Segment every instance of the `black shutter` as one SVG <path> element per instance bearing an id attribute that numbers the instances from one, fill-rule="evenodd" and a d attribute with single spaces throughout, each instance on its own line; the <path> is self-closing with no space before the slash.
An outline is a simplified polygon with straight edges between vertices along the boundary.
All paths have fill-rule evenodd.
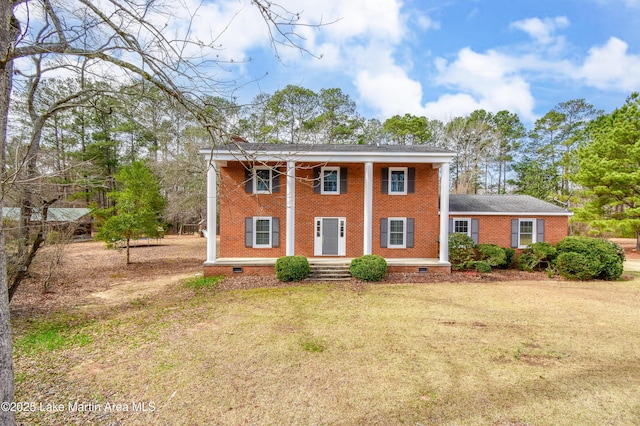
<path id="1" fill-rule="evenodd" d="M 512 219 L 511 224 L 511 247 L 513 248 L 517 248 L 519 244 L 519 220 L 517 219 Z"/>
<path id="2" fill-rule="evenodd" d="M 479 220 L 477 219 L 471 219 L 471 237 L 473 240 L 475 244 L 479 244 Z"/>
<path id="3" fill-rule="evenodd" d="M 273 217 L 271 223 L 272 228 L 271 232 L 272 236 L 272 247 L 279 247 L 280 245 L 280 219 L 276 217 Z"/>
<path id="4" fill-rule="evenodd" d="M 272 171 L 272 193 L 279 193 L 280 191 L 280 171 L 276 168 L 275 167 Z"/>
<path id="5" fill-rule="evenodd" d="M 320 175 L 321 173 L 321 168 L 319 167 L 314 167 L 313 170 L 313 179 L 314 179 L 313 183 L 314 193 L 318 193 L 317 194 L 321 193 L 321 186 L 322 180 Z"/>
<path id="6" fill-rule="evenodd" d="M 381 171 L 382 175 L 381 176 L 381 193 L 385 194 L 388 193 L 388 179 L 389 169 L 387 168 L 382 168 Z"/>
<path id="7" fill-rule="evenodd" d="M 413 248 L 414 246 L 414 219 L 412 218 L 407 218 L 406 242 L 406 248 Z"/>
<path id="8" fill-rule="evenodd" d="M 387 218 L 381 218 L 380 221 L 380 247 L 385 248 L 387 247 L 387 230 L 388 222 Z"/>
<path id="9" fill-rule="evenodd" d="M 545 220 L 543 219 L 538 219 L 536 228 L 537 236 L 536 242 L 544 242 L 545 234 Z"/>
<path id="10" fill-rule="evenodd" d="M 448 233 L 450 234 L 454 233 L 454 221 L 453 219 L 449 219 L 449 226 Z"/>
<path id="11" fill-rule="evenodd" d="M 245 247 L 253 247 L 253 218 L 251 217 L 246 217 L 245 220 Z"/>
<path id="12" fill-rule="evenodd" d="M 347 184 L 347 175 L 348 169 L 343 167 L 344 168 L 340 168 L 340 194 L 346 194 L 348 189 Z"/>
<path id="13" fill-rule="evenodd" d="M 245 168 L 245 192 L 249 193 L 253 193 L 253 169 L 247 166 L 247 168 Z"/>
<path id="14" fill-rule="evenodd" d="M 415 168 L 411 167 L 409 169 L 408 167 L 407 186 L 407 193 L 415 193 Z"/>

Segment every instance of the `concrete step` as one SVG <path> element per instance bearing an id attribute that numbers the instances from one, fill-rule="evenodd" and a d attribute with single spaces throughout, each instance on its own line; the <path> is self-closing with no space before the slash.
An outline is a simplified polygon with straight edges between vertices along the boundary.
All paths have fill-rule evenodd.
<path id="1" fill-rule="evenodd" d="M 351 280 L 351 275 L 349 271 L 349 264 L 322 264 L 310 264 L 311 270 L 309 277 L 309 279 L 316 280 Z"/>

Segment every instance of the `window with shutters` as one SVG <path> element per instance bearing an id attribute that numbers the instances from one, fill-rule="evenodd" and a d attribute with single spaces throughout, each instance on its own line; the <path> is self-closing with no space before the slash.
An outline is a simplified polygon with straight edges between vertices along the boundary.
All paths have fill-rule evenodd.
<path id="1" fill-rule="evenodd" d="M 403 195 L 407 194 L 407 167 L 389 167 L 389 194 L 394 195 Z"/>
<path id="2" fill-rule="evenodd" d="M 406 218 L 388 218 L 388 248 L 406 248 Z"/>
<path id="3" fill-rule="evenodd" d="M 271 168 L 267 167 L 254 167 L 253 181 L 254 185 L 253 192 L 259 194 L 267 194 L 271 193 L 272 187 L 273 177 L 273 173 Z"/>
<path id="4" fill-rule="evenodd" d="M 272 234 L 271 230 L 272 226 L 272 217 L 254 217 L 253 220 L 254 224 L 253 229 L 253 248 L 271 248 L 272 246 L 271 236 Z"/>
<path id="5" fill-rule="evenodd" d="M 340 167 L 323 167 L 321 170 L 321 194 L 340 194 Z"/>
<path id="6" fill-rule="evenodd" d="M 536 221 L 533 219 L 519 219 L 519 224 L 518 247 L 521 248 L 526 248 L 527 246 L 536 242 Z"/>
<path id="7" fill-rule="evenodd" d="M 453 219 L 453 227 L 451 231 L 449 232 L 467 234 L 465 235 L 471 236 L 471 232 L 470 219 Z"/>

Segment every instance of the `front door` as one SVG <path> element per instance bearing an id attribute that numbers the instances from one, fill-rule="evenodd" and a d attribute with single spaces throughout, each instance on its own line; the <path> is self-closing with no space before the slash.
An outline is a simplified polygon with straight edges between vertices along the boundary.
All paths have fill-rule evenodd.
<path id="1" fill-rule="evenodd" d="M 346 222 L 345 218 L 315 218 L 315 240 L 314 255 L 329 256 L 344 256 L 346 249 Z"/>

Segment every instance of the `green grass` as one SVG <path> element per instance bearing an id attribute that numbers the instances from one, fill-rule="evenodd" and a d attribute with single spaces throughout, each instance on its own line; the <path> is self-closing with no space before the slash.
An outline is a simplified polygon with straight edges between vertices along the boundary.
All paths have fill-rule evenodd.
<path id="1" fill-rule="evenodd" d="M 353 290 L 343 285 L 311 284 L 292 287 L 217 292 L 215 298 L 202 297 L 183 287 L 148 302 L 145 306 L 116 313 L 91 325 L 91 330 L 102 330 L 90 344 L 49 352 L 45 360 L 36 351 L 17 358 L 16 371 L 21 379 L 16 388 L 16 400 L 42 400 L 40 389 L 55 388 L 57 383 L 73 382 L 72 392 L 64 387 L 55 401 L 101 394 L 111 402 L 154 401 L 158 408 L 154 413 L 121 413 L 110 419 L 125 424 L 206 424 L 214 418 L 216 424 L 324 424 L 567 425 L 640 425 L 640 333 L 640 280 L 625 282 L 519 282 L 365 286 Z M 64 424 L 63 418 L 42 414 L 33 424 Z M 55 376 L 37 373 L 44 360 L 55 367 Z M 84 329 L 73 326 L 61 333 L 68 337 Z M 28 326 L 19 332 L 25 336 L 36 331 Z M 81 420 L 101 424 L 87 413 Z"/>
<path id="2" fill-rule="evenodd" d="M 217 288 L 218 284 L 224 279 L 224 276 L 219 276 L 207 277 L 199 276 L 184 281 L 184 287 L 195 290 L 213 289 Z"/>
<path id="3" fill-rule="evenodd" d="M 57 314 L 50 318 L 35 319 L 30 321 L 26 333 L 15 340 L 14 345 L 17 352 L 27 354 L 35 352 L 48 351 L 53 351 L 64 348 L 84 346 L 92 342 L 92 336 L 85 332 L 83 329 L 88 322 L 74 315 Z"/>

